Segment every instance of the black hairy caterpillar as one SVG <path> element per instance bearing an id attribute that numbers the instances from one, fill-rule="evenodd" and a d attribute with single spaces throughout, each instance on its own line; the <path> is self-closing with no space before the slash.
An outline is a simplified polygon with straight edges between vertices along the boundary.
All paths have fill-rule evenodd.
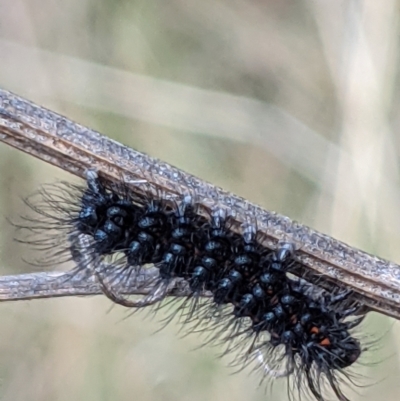
<path id="1" fill-rule="evenodd" d="M 193 326 L 192 331 L 209 331 L 209 342 L 225 344 L 225 353 L 238 353 L 237 363 L 245 365 L 254 361 L 261 366 L 265 378 L 287 377 L 290 396 L 308 391 L 318 400 L 326 400 L 325 387 L 331 388 L 338 400 L 348 400 L 340 388 L 341 380 L 351 378 L 346 370 L 357 361 L 362 351 L 361 343 L 350 333 L 364 318 L 357 315 L 361 308 L 353 299 L 349 291 L 337 290 L 330 294 L 302 278 L 301 267 L 295 259 L 295 249 L 291 243 L 283 243 L 273 250 L 264 246 L 258 241 L 256 227 L 251 223 L 244 225 L 241 235 L 230 229 L 228 212 L 219 209 L 213 210 L 206 217 L 197 210 L 195 198 L 189 194 L 181 198 L 167 198 L 160 193 L 156 196 L 144 195 L 142 191 L 135 192 L 122 183 L 110 184 L 101 180 L 94 171 L 88 171 L 86 188 L 64 183 L 42 188 L 40 201 L 29 199 L 28 204 L 41 217 L 30 219 L 28 228 L 34 237 L 29 241 L 47 251 L 46 260 L 51 263 L 72 259 L 76 261 L 78 269 L 100 266 L 98 261 L 108 257 L 124 276 L 137 275 L 150 264 L 157 268 L 158 275 L 151 278 L 155 287 L 152 295 L 138 301 L 127 299 L 117 292 L 104 278 L 101 271 L 95 271 L 104 291 L 113 302 L 129 307 L 140 307 L 158 303 L 165 298 L 167 288 L 172 280 L 183 279 L 188 283 L 193 294 L 177 310 L 183 322 Z M 212 294 L 209 300 L 202 301 L 198 295 L 204 292 Z M 37 233 L 44 234 L 44 238 L 35 239 Z"/>

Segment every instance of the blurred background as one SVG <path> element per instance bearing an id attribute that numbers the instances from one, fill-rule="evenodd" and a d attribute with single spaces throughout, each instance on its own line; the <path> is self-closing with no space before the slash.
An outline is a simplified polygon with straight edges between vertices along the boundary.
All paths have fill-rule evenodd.
<path id="1" fill-rule="evenodd" d="M 156 157 L 264 206 L 369 252 L 400 263 L 400 184 L 399 180 L 400 132 L 399 34 L 400 2 L 393 0 L 244 0 L 150 0 L 68 0 L 0 0 L 0 86 L 56 111 L 132 147 Z M 194 350 L 202 340 L 194 335 L 180 340 L 175 324 L 157 333 L 158 321 L 145 318 L 145 313 L 129 316 L 122 307 L 112 307 L 103 297 L 47 300 L 0 304 L 0 400 L 141 400 L 287 400 L 285 386 L 278 383 L 272 391 L 258 386 L 259 378 L 248 370 L 235 375 L 226 365 L 230 358 L 216 359 L 217 348 Z M 6 219 L 15 220 L 26 212 L 22 199 L 34 191 L 41 183 L 77 179 L 0 143 L 0 164 L 1 274 L 33 271 L 24 261 L 38 257 L 26 246 L 13 242 L 15 231 Z M 349 390 L 351 400 L 397 400 L 400 393 L 399 374 L 400 328 L 397 322 L 372 313 L 362 328 L 361 337 L 375 346 L 353 370 L 361 379 L 356 393 Z"/>

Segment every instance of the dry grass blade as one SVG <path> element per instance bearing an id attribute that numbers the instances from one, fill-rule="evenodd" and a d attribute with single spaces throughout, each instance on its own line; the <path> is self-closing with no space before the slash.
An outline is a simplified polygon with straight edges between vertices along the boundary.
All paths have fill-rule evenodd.
<path id="1" fill-rule="evenodd" d="M 196 194 L 202 207 L 206 210 L 216 205 L 227 209 L 236 216 L 234 229 L 238 229 L 242 223 L 249 219 L 255 222 L 263 236 L 263 243 L 270 248 L 275 248 L 279 241 L 289 241 L 294 243 L 298 249 L 295 257 L 311 272 L 333 282 L 339 282 L 357 292 L 368 307 L 400 319 L 400 266 L 358 250 L 332 238 L 293 221 L 284 216 L 267 211 L 247 201 L 188 174 L 167 164 L 124 146 L 51 111 L 45 109 L 7 91 L 0 90 L 0 140 L 74 174 L 82 177 L 87 168 L 96 168 L 105 179 L 114 181 L 123 178 L 127 184 L 138 179 L 145 179 L 150 183 L 149 188 L 160 189 L 169 194 L 181 194 L 189 192 Z"/>

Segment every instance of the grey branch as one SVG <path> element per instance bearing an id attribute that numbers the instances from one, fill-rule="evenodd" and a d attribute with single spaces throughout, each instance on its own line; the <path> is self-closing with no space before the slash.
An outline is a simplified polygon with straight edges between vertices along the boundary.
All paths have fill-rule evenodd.
<path id="1" fill-rule="evenodd" d="M 0 302 L 9 301 L 38 299 L 71 296 L 90 296 L 103 294 L 101 287 L 96 278 L 90 270 L 73 271 L 73 270 L 68 272 L 44 272 L 36 273 L 4 276 L 0 276 Z M 146 269 L 143 275 L 138 277 L 133 276 L 128 280 L 121 274 L 112 275 L 112 273 L 107 273 L 107 280 L 111 281 L 113 286 L 118 287 L 118 291 L 122 294 L 131 295 L 151 296 L 153 289 L 152 285 L 143 285 L 144 282 L 150 282 L 149 278 L 155 274 L 155 269 Z M 169 296 L 180 297 L 188 297 L 191 293 L 190 289 L 185 281 L 181 280 L 175 280 L 169 287 L 167 292 Z M 206 297 L 208 294 L 201 294 Z"/>
<path id="2" fill-rule="evenodd" d="M 204 212 L 216 207 L 229 210 L 235 217 L 232 229 L 239 231 L 242 224 L 250 221 L 257 224 L 261 242 L 266 246 L 274 250 L 281 241 L 293 243 L 297 247 L 296 259 L 311 272 L 328 281 L 339 283 L 355 291 L 363 303 L 370 308 L 400 319 L 400 266 L 354 248 L 326 235 L 291 220 L 287 217 L 265 210 L 244 199 L 214 186 L 165 163 L 122 145 L 96 132 L 9 92 L 0 89 L 0 140 L 82 178 L 87 168 L 95 168 L 103 178 L 113 181 L 123 178 L 127 185 L 138 180 L 147 180 L 146 191 L 160 190 L 169 195 L 173 196 L 191 193 L 195 194 Z M 79 295 L 78 288 L 76 294 L 72 292 L 68 295 Z"/>

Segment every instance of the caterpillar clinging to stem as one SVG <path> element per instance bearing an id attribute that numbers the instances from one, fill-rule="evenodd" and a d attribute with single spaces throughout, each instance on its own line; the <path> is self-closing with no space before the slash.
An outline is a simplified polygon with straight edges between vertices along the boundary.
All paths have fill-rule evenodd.
<path id="1" fill-rule="evenodd" d="M 357 362 L 364 348 L 353 332 L 370 308 L 396 317 L 400 316 L 400 278 L 397 273 L 398 266 L 362 252 L 282 216 L 272 213 L 161 162 L 128 148 L 8 92 L 0 90 L 0 140 L 87 179 L 87 188 L 61 184 L 42 190 L 42 204 L 31 203 L 42 225 L 36 226 L 38 230 L 51 227 L 63 235 L 63 240 L 55 244 L 55 237 L 48 237 L 43 244 L 52 246 L 56 259 L 65 254 L 75 261 L 79 272 L 92 267 L 102 292 L 115 302 L 130 307 L 155 306 L 175 289 L 178 282 L 185 282 L 186 292 L 178 309 L 180 319 L 195 331 L 200 321 L 202 331 L 207 331 L 211 342 L 224 342 L 227 352 L 237 352 L 240 363 L 259 363 L 266 378 L 285 376 L 290 382 L 291 393 L 306 390 L 319 400 L 325 399 L 325 385 L 332 390 L 339 400 L 347 400 L 340 386 L 341 378 L 348 376 L 347 369 Z M 127 298 L 124 293 L 133 276 L 136 287 L 145 297 L 139 301 Z M 155 274 L 148 274 L 147 264 L 155 267 Z"/>

